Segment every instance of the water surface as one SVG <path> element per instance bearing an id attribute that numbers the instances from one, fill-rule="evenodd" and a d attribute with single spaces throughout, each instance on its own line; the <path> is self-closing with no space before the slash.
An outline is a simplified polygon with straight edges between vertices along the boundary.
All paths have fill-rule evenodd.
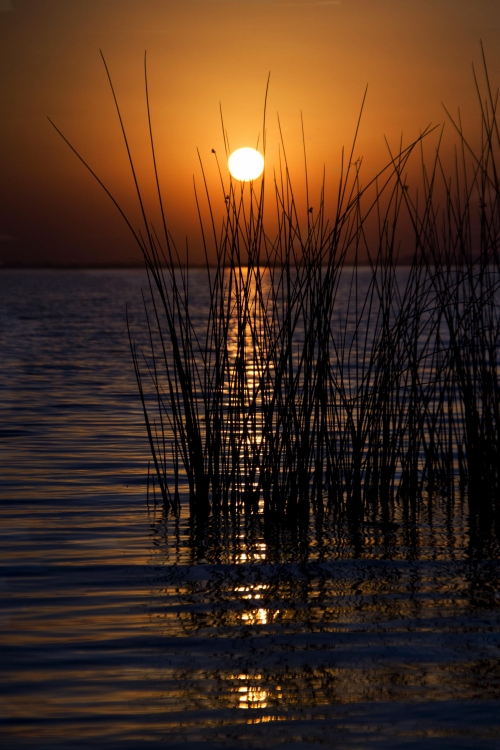
<path id="1" fill-rule="evenodd" d="M 5 748 L 153 747 L 222 748 L 498 748 L 500 744 L 500 567 L 495 546 L 472 544 L 466 508 L 438 505 L 432 518 L 388 528 L 366 525 L 356 539 L 330 531 L 318 539 L 312 528 L 307 552 L 292 540 L 278 552 L 260 540 L 250 549 L 236 543 L 231 554 L 207 545 L 202 549 L 191 541 L 187 519 L 167 519 L 146 489 L 149 452 L 129 353 L 125 319 L 126 303 L 140 343 L 140 288 L 146 284 L 141 271 L 1 271 L 0 276 L 0 429 L 2 441 L 0 485 L 1 615 L 0 737 Z M 201 318 L 205 299 L 199 296 Z"/>

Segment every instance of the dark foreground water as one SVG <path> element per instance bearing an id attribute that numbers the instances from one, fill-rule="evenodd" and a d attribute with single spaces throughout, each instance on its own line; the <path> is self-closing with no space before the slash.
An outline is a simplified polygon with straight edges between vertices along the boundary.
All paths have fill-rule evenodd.
<path id="1" fill-rule="evenodd" d="M 500 747 L 500 564 L 491 546 L 482 553 L 476 536 L 472 545 L 465 512 L 450 511 L 449 503 L 417 527 L 365 528 L 358 546 L 337 538 L 305 555 L 291 552 L 272 564 L 265 543 L 224 562 L 209 550 L 200 558 L 190 542 L 185 519 L 166 521 L 151 496 L 146 500 L 148 453 L 126 337 L 125 302 L 129 303 L 132 320 L 138 320 L 141 272 L 0 272 L 0 433 L 1 437 L 0 574 L 0 746 L 7 748 L 336 748 L 416 748 L 491 749 Z"/>

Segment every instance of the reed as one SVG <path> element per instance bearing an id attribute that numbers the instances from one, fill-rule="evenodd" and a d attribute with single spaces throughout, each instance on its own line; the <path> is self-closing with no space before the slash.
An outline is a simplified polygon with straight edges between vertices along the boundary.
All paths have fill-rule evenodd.
<path id="1" fill-rule="evenodd" d="M 295 530 L 336 517 L 357 525 L 368 518 L 389 526 L 396 513 L 415 522 L 424 507 L 430 514 L 435 497 L 468 501 L 471 519 L 497 519 L 500 487 L 499 282 L 500 205 L 498 103 L 484 64 L 485 85 L 476 82 L 481 132 L 479 148 L 468 139 L 460 120 L 449 118 L 458 138 L 454 173 L 448 175 L 442 156 L 442 137 L 431 161 L 425 155 L 429 129 L 409 145 L 389 154 L 386 167 L 362 185 L 362 164 L 353 162 L 357 133 L 349 153 L 343 152 L 335 208 L 327 215 L 324 182 L 317 210 L 301 211 L 295 199 L 283 141 L 279 171 L 255 184 L 221 180 L 221 195 L 210 195 L 201 160 L 202 190 L 195 190 L 205 251 L 209 310 L 206 320 L 199 320 L 190 292 L 190 268 L 182 263 L 169 229 L 158 177 L 145 67 L 146 97 L 151 153 L 162 225 L 156 227 L 149 221 L 112 83 L 109 76 L 144 224 L 136 229 L 118 205 L 144 257 L 149 282 L 144 307 L 149 345 L 139 349 L 129 328 L 131 350 L 157 481 L 166 510 L 178 514 L 183 496 L 189 497 L 191 516 L 199 530 L 210 517 L 213 528 L 237 535 L 240 526 L 261 519 L 270 536 L 284 523 Z M 264 207 L 266 190 L 274 195 L 276 234 L 268 234 Z M 420 162 L 421 186 L 412 192 L 405 182 L 411 159 Z M 400 264 L 401 238 L 408 244 L 410 226 L 413 257 L 409 267 Z M 215 218 L 215 200 L 226 208 L 219 227 Z M 201 218 L 207 208 L 210 219 L 207 227 Z"/>

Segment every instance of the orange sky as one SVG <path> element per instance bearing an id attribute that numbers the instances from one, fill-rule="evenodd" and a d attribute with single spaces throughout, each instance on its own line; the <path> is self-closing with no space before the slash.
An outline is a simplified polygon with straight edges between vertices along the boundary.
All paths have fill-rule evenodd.
<path id="1" fill-rule="evenodd" d="M 42 264 L 121 263 L 139 255 L 116 211 L 47 122 L 49 115 L 128 209 L 133 211 L 131 180 L 99 49 L 104 50 L 147 194 L 151 185 L 143 80 L 143 53 L 147 49 L 151 100 L 160 171 L 170 229 L 182 247 L 188 234 L 192 260 L 201 260 L 193 194 L 193 175 L 200 179 L 196 148 L 200 150 L 210 180 L 215 184 L 216 173 L 211 149 L 224 154 L 218 106 L 221 102 L 232 148 L 256 144 L 262 125 L 262 110 L 267 74 L 272 72 L 268 105 L 268 174 L 278 154 L 277 112 L 280 116 L 293 175 L 299 191 L 302 180 L 301 110 L 304 118 L 311 188 L 314 195 L 325 164 L 332 187 L 337 176 L 341 146 L 349 144 L 366 84 L 370 87 L 356 156 L 363 156 L 366 178 L 385 158 L 384 134 L 395 144 L 401 133 L 409 140 L 430 123 L 444 122 L 443 101 L 455 112 L 459 104 L 466 117 L 474 102 L 471 63 L 480 64 L 479 39 L 483 40 L 493 81 L 500 83 L 500 0 L 134 0 L 0 0 L 0 264 Z"/>

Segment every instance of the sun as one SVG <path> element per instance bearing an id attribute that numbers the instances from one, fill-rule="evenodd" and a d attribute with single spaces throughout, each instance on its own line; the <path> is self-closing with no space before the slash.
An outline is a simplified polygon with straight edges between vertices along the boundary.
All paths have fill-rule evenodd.
<path id="1" fill-rule="evenodd" d="M 261 153 L 252 148 L 245 147 L 236 150 L 229 156 L 228 163 L 228 167 L 231 174 L 235 179 L 245 182 L 257 179 L 262 173 L 264 169 L 264 159 Z"/>

